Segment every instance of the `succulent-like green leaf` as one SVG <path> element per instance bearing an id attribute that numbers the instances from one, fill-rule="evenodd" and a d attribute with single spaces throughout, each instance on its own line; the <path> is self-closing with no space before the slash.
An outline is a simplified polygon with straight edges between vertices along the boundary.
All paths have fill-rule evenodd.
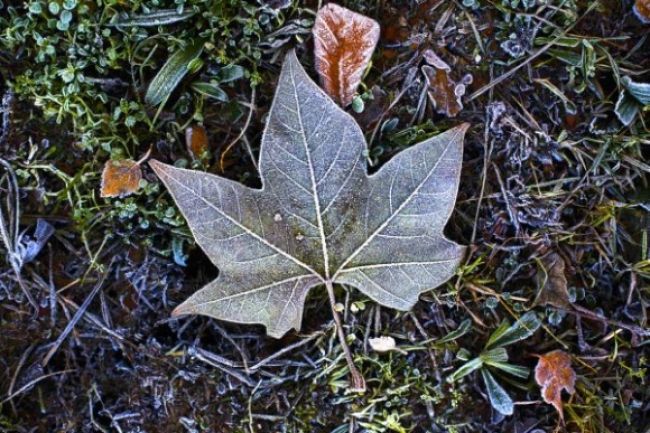
<path id="1" fill-rule="evenodd" d="M 512 415 L 514 411 L 514 404 L 511 398 L 508 394 L 498 383 L 489 371 L 484 368 L 481 372 L 491 405 L 497 411 L 504 415 Z"/>
<path id="2" fill-rule="evenodd" d="M 183 21 L 195 15 L 195 11 L 187 11 L 180 13 L 175 9 L 165 9 L 149 13 L 129 16 L 107 25 L 118 27 L 154 27 L 172 24 L 178 22 Z"/>
<path id="3" fill-rule="evenodd" d="M 537 315 L 532 310 L 523 315 L 511 326 L 507 328 L 500 326 L 491 336 L 486 345 L 486 349 L 497 347 L 503 347 L 525 339 L 529 337 L 541 326 L 541 322 Z"/>
<path id="4" fill-rule="evenodd" d="M 447 379 L 448 382 L 454 382 L 471 373 L 483 367 L 483 360 L 479 357 L 472 359 L 465 363 L 450 375 Z"/>
<path id="5" fill-rule="evenodd" d="M 487 350 L 480 354 L 481 359 L 486 363 L 492 362 L 508 362 L 508 354 L 505 348 L 501 347 L 498 347 L 493 349 Z"/>
<path id="6" fill-rule="evenodd" d="M 512 375 L 518 377 L 525 379 L 529 377 L 530 371 L 528 368 L 504 362 L 501 362 L 493 360 L 484 360 L 485 364 L 495 368 L 499 369 Z"/>
<path id="7" fill-rule="evenodd" d="M 269 334 L 279 338 L 292 327 L 299 330 L 305 297 L 310 288 L 325 283 L 341 283 L 353 286 L 383 305 L 402 310 L 409 310 L 422 292 L 435 288 L 453 275 L 463 256 L 465 248 L 445 238 L 442 232 L 454 204 L 459 181 L 463 138 L 468 125 L 462 125 L 416 145 L 395 156 L 373 175 L 367 175 L 364 137 L 354 119 L 338 107 L 308 76 L 292 51 L 285 60 L 263 137 L 259 165 L 263 189 L 253 189 L 215 175 L 177 168 L 153 160 L 150 164 L 172 194 L 200 246 L 220 270 L 220 277 L 193 295 L 175 310 L 175 314 L 201 314 L 235 322 L 264 324 Z"/>
<path id="8" fill-rule="evenodd" d="M 630 125 L 639 111 L 639 104 L 636 99 L 630 96 L 625 89 L 621 91 L 615 107 L 615 113 L 618 118 L 623 125 L 628 126 Z"/>
<path id="9" fill-rule="evenodd" d="M 650 105 L 650 83 L 638 82 L 633 81 L 629 76 L 625 76 L 622 80 L 624 86 L 629 92 L 640 104 L 645 105 Z"/>
<path id="10" fill-rule="evenodd" d="M 452 341 L 461 337 L 467 333 L 472 327 L 472 323 L 470 319 L 466 319 L 454 330 L 450 332 L 446 335 L 440 339 L 436 340 L 436 343 L 444 343 Z"/>
<path id="11" fill-rule="evenodd" d="M 158 72 L 149 85 L 145 98 L 146 103 L 152 105 L 157 105 L 167 98 L 188 72 L 192 61 L 196 59 L 201 53 L 203 49 L 203 41 L 197 41 L 188 45 L 183 49 L 177 51 L 169 57 L 167 61 Z"/>

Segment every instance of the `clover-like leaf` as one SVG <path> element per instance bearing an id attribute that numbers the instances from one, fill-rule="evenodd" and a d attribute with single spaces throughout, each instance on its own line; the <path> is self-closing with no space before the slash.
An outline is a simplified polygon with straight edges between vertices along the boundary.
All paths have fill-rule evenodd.
<path id="1" fill-rule="evenodd" d="M 253 189 L 216 175 L 173 167 L 153 160 L 150 164 L 172 194 L 198 243 L 221 272 L 219 277 L 178 306 L 174 314 L 200 314 L 235 322 L 264 324 L 270 336 L 279 337 L 292 328 L 299 329 L 305 298 L 309 289 L 318 285 L 349 284 L 383 305 L 401 310 L 409 310 L 422 292 L 435 288 L 453 275 L 463 256 L 465 248 L 443 237 L 443 229 L 453 209 L 459 181 L 463 138 L 468 125 L 462 125 L 416 145 L 396 155 L 375 174 L 368 176 L 365 155 L 366 145 L 362 132 L 352 117 L 339 108 L 308 76 L 299 63 L 294 53 L 290 52 L 285 60 L 262 140 L 259 169 L 263 188 Z"/>

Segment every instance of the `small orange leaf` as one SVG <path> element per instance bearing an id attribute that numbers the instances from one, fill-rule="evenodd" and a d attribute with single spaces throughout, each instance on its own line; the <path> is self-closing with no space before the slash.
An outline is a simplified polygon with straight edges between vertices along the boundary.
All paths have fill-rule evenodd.
<path id="1" fill-rule="evenodd" d="M 449 117 L 454 117 L 462 110 L 463 106 L 461 100 L 466 90 L 465 84 L 455 82 L 451 79 L 450 74 L 451 70 L 450 66 L 439 57 L 432 50 L 428 50 L 423 54 L 428 64 L 422 67 L 428 86 L 428 95 L 437 112 L 445 115 Z"/>
<path id="2" fill-rule="evenodd" d="M 540 356 L 535 371 L 535 379 L 537 383 L 541 388 L 542 396 L 545 402 L 554 406 L 563 421 L 563 406 L 561 396 L 561 392 L 563 388 L 570 394 L 575 394 L 575 388 L 576 374 L 571 365 L 571 357 L 565 352 L 560 350 L 556 350 Z"/>
<path id="3" fill-rule="evenodd" d="M 365 69 L 369 62 L 379 38 L 380 30 L 378 23 L 372 19 L 332 3 L 329 3 L 319 10 L 313 28 L 315 55 L 315 66 L 321 80 L 321 85 L 328 94 L 343 107 L 350 104 L 360 83 Z"/>
<path id="4" fill-rule="evenodd" d="M 139 188 L 139 183 L 142 177 L 142 173 L 139 163 L 129 159 L 123 160 L 110 160 L 106 162 L 102 175 L 101 190 L 101 197 L 123 197 L 131 194 Z"/>
<path id="5" fill-rule="evenodd" d="M 208 150 L 208 142 L 209 144 L 207 133 L 204 127 L 200 125 L 194 125 L 186 128 L 185 133 L 185 137 L 187 149 L 191 153 L 194 158 L 200 158 L 203 153 Z"/>
<path id="6" fill-rule="evenodd" d="M 636 0 L 633 10 L 641 22 L 648 24 L 650 23 L 650 0 Z"/>

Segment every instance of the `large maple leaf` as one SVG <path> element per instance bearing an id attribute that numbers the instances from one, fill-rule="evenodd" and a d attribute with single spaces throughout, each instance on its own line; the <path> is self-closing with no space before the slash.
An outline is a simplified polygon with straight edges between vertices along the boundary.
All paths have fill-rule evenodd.
<path id="1" fill-rule="evenodd" d="M 354 119 L 336 105 L 306 74 L 292 50 L 286 57 L 262 140 L 259 169 L 263 188 L 254 189 L 213 174 L 178 168 L 155 161 L 149 163 L 169 190 L 186 219 L 197 242 L 220 271 L 219 277 L 197 292 L 175 309 L 174 314 L 200 314 L 235 322 L 264 324 L 270 336 L 280 337 L 293 327 L 299 331 L 305 298 L 310 288 L 324 284 L 331 290 L 333 283 L 345 284 L 356 288 L 382 305 L 401 310 L 411 309 L 421 293 L 442 284 L 453 275 L 463 256 L 465 248 L 443 237 L 443 229 L 453 209 L 459 181 L 463 138 L 467 125 L 457 127 L 400 152 L 372 176 L 367 173 L 364 136 Z"/>

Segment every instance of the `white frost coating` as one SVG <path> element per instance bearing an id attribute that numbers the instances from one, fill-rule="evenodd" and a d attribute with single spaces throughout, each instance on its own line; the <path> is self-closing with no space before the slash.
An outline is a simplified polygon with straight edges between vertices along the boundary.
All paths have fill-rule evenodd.
<path id="1" fill-rule="evenodd" d="M 291 51 L 285 60 L 262 142 L 260 161 L 261 189 L 252 189 L 219 176 L 177 168 L 152 160 L 152 167 L 170 191 L 200 246 L 220 270 L 220 277 L 193 295 L 175 310 L 175 314 L 201 314 L 235 322 L 264 324 L 270 336 L 279 337 L 292 328 L 299 329 L 305 298 L 310 288 L 328 281 L 352 285 L 385 306 L 406 310 L 414 304 L 421 292 L 434 288 L 452 276 L 462 257 L 464 248 L 446 239 L 441 233 L 454 205 L 459 180 L 463 136 L 467 125 L 455 128 L 398 154 L 373 176 L 368 176 L 364 157 L 365 143 L 361 130 L 353 119 L 336 105 L 307 75 Z"/>

